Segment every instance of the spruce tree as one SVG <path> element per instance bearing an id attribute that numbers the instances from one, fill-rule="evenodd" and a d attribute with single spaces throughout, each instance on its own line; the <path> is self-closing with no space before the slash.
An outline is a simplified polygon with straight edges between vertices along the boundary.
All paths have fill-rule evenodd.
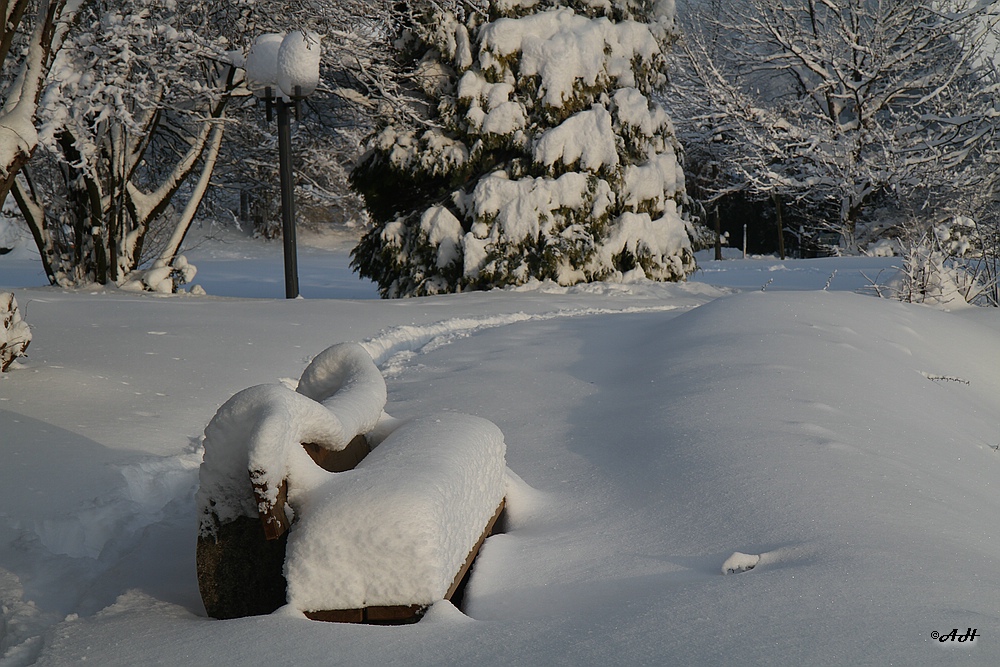
<path id="1" fill-rule="evenodd" d="M 656 98 L 666 84 L 664 53 L 674 36 L 673 0 L 492 0 L 478 10 L 463 2 L 416 4 L 410 14 L 413 20 L 397 44 L 412 67 L 426 113 L 415 123 L 406 115 L 384 118 L 352 175 L 352 185 L 364 197 L 372 225 L 353 252 L 353 267 L 376 282 L 385 297 L 414 296 L 522 284 L 534 279 L 555 281 L 563 285 L 644 275 L 653 280 L 683 280 L 694 268 L 680 148 L 669 117 Z"/>

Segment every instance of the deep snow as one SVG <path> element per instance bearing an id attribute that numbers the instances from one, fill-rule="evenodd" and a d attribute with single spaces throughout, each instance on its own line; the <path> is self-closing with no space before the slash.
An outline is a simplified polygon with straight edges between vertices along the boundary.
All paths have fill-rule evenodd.
<path id="1" fill-rule="evenodd" d="M 708 261 L 690 284 L 551 286 L 398 301 L 370 301 L 374 288 L 348 276 L 345 253 L 305 249 L 300 256 L 305 300 L 226 298 L 281 294 L 280 247 L 234 240 L 188 251 L 210 296 L 159 296 L 100 289 L 67 291 L 45 287 L 19 251 L 0 258 L 0 290 L 13 288 L 34 335 L 28 359 L 0 379 L 0 665 L 273 664 L 782 664 L 1000 664 L 1000 495 L 1000 313 L 990 308 L 945 312 L 854 293 L 893 262 L 887 259 Z M 391 413 L 401 418 L 452 410 L 492 420 L 505 434 L 507 466 L 520 478 L 508 492 L 509 532 L 487 539 L 466 594 L 464 613 L 443 602 L 413 627 L 367 627 L 310 622 L 291 612 L 232 621 L 206 619 L 194 575 L 195 501 L 203 430 L 220 405 L 245 387 L 299 376 L 313 356 L 341 340 L 363 342 L 386 377 Z M 975 643 L 933 640 L 955 629 L 978 631 Z"/>

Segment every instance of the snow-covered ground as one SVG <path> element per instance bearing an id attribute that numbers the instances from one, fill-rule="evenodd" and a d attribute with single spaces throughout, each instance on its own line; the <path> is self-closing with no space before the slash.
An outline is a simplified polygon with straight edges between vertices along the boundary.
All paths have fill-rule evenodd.
<path id="1" fill-rule="evenodd" d="M 1000 664 L 1000 311 L 972 308 L 949 312 L 857 294 L 893 260 L 869 259 L 702 261 L 702 271 L 688 284 L 553 286 L 397 301 L 374 301 L 375 289 L 349 273 L 345 250 L 301 249 L 302 300 L 283 300 L 280 246 L 232 238 L 208 241 L 188 253 L 209 296 L 161 296 L 100 289 L 71 291 L 48 288 L 26 249 L 0 256 L 0 291 L 13 288 L 34 336 L 27 359 L 0 379 L 0 665 L 268 665 L 272 664 L 691 665 Z M 361 341 L 374 355 L 388 386 L 387 411 L 400 418 L 452 410 L 490 419 L 505 433 L 507 466 L 521 479 L 508 493 L 509 530 L 486 541 L 462 610 L 440 602 L 416 626 L 382 627 L 318 623 L 290 613 L 222 622 L 206 618 L 195 579 L 196 500 L 203 429 L 221 405 L 244 387 L 298 377 L 314 355 L 340 341 Z M 961 637 L 976 628 L 976 641 L 937 641 L 955 629 Z"/>

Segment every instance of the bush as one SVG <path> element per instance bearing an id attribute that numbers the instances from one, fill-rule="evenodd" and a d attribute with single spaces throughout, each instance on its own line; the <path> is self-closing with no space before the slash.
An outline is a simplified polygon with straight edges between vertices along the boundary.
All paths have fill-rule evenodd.
<path id="1" fill-rule="evenodd" d="M 980 226 L 971 219 L 958 216 L 949 222 L 936 224 L 916 241 L 904 242 L 900 245 L 902 265 L 896 278 L 887 285 L 893 297 L 905 302 L 944 306 L 968 304 L 997 306 L 997 258 L 990 250 L 990 245 Z"/>

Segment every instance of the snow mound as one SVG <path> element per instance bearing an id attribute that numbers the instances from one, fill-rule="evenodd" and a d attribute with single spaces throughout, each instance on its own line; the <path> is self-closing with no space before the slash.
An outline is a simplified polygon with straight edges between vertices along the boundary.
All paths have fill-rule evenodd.
<path id="1" fill-rule="evenodd" d="M 355 435 L 369 432 L 375 427 L 382 415 L 382 411 L 387 399 L 387 391 L 384 379 L 369 353 L 362 345 L 355 343 L 341 343 L 328 348 L 315 357 L 302 374 L 296 389 L 298 393 L 321 403 L 338 418 L 343 427 L 343 432 L 351 435 L 337 449 L 345 447 Z"/>
<path id="2" fill-rule="evenodd" d="M 86 558 L 106 560 L 130 548 L 144 529 L 161 521 L 173 511 L 179 498 L 190 498 L 194 490 L 196 468 L 200 457 L 197 452 L 188 452 L 179 456 L 150 458 L 123 466 L 118 470 L 124 483 L 106 494 L 80 504 L 71 515 L 42 520 L 30 528 L 48 552 L 76 558 Z"/>
<path id="3" fill-rule="evenodd" d="M 285 564 L 289 603 L 300 610 L 349 609 L 380 605 L 429 604 L 442 599 L 504 496 L 505 484 L 505 445 L 502 433 L 493 423 L 473 416 L 445 413 L 430 417 L 417 418 L 399 427 L 352 471 L 334 474 L 321 486 L 304 493 L 290 493 L 289 502 L 297 507 L 300 518 L 290 533 Z"/>
<path id="4" fill-rule="evenodd" d="M 143 270 L 137 270 L 130 273 L 120 287 L 127 291 L 148 291 L 166 294 L 170 294 L 180 290 L 180 286 L 192 282 L 197 272 L 197 267 L 189 262 L 185 255 L 178 255 L 170 264 L 161 260 L 155 263 L 153 267 Z"/>
<path id="5" fill-rule="evenodd" d="M 760 555 L 735 552 L 722 564 L 722 572 L 724 575 L 742 572 L 750 570 L 757 566 L 761 559 Z"/>

